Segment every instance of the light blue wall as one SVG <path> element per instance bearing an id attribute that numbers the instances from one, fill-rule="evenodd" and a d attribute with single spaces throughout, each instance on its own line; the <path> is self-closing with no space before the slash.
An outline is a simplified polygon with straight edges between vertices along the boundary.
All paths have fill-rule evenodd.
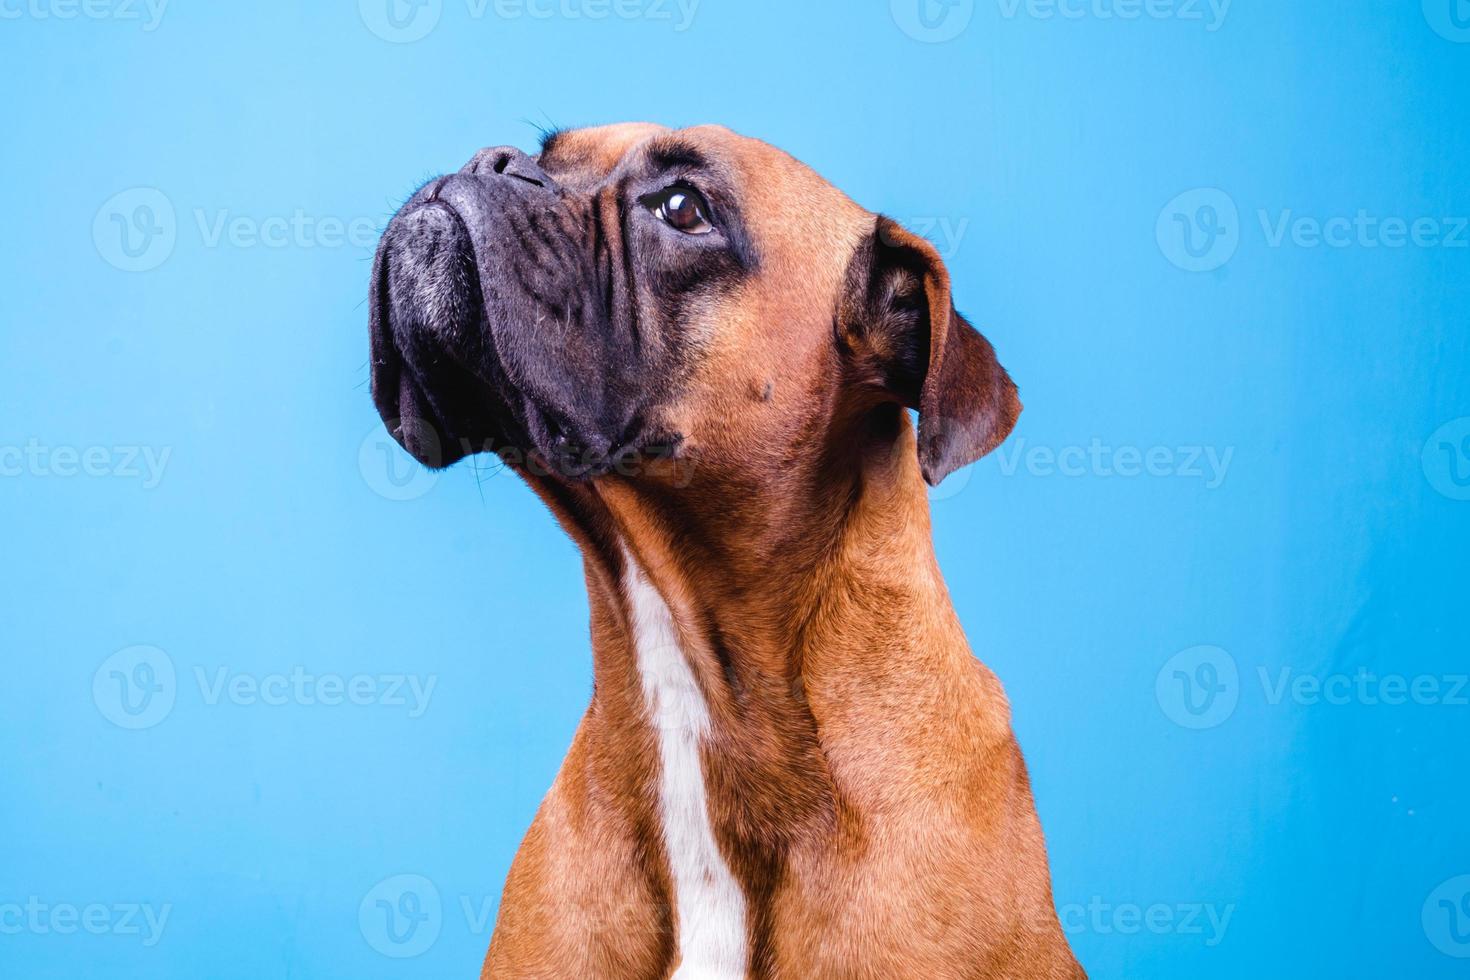
<path id="1" fill-rule="evenodd" d="M 960 307 L 988 333 L 1022 387 L 1027 413 L 1003 451 L 946 483 L 934 505 L 938 552 L 975 650 L 1007 683 L 1049 841 L 1058 902 L 1078 953 L 1096 978 L 1461 977 L 1470 965 L 1470 706 L 1466 566 L 1470 545 L 1470 229 L 1470 2 L 1460 0 L 1141 0 L 963 0 L 920 21 L 914 0 L 829 3 L 709 0 L 427 0 L 390 25 L 384 0 L 278 5 L 172 0 L 156 21 L 139 0 L 0 0 L 0 51 L 8 81 L 0 159 L 0 513 L 5 533 L 0 749 L 0 974 L 9 977 L 460 977 L 477 971 L 504 872 L 590 693 L 584 602 L 575 552 L 523 486 L 485 466 L 420 478 L 386 446 L 366 391 L 366 278 L 375 232 L 417 183 L 495 142 L 534 143 L 533 124 L 718 121 L 790 149 L 861 201 L 932 235 L 950 259 Z M 1313 244 L 1310 223 L 1334 220 L 1335 245 Z"/>

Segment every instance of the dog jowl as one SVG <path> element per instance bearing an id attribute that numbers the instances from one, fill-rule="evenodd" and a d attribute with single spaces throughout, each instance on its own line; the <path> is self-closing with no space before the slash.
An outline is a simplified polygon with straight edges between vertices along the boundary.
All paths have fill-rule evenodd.
<path id="1" fill-rule="evenodd" d="M 479 151 L 460 171 L 428 181 L 389 222 L 376 255 L 371 290 L 373 398 L 393 434 L 421 463 L 438 468 L 479 452 L 499 452 L 545 502 L 582 551 L 591 618 L 594 694 L 571 749 L 511 866 L 484 977 L 733 978 L 1082 978 L 1055 917 L 1044 841 L 999 681 L 973 657 L 933 558 L 926 489 L 1003 442 L 1022 411 L 1015 386 L 987 340 L 954 307 L 948 270 L 933 244 L 857 204 L 785 152 L 722 128 L 626 124 L 553 133 L 533 155 L 506 146 Z"/>

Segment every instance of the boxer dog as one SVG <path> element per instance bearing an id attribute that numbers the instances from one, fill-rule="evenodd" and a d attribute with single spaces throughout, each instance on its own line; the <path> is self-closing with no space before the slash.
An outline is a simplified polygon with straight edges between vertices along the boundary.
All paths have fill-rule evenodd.
<path id="1" fill-rule="evenodd" d="M 589 598 L 595 686 L 587 714 L 510 870 L 482 977 L 560 980 L 1083 978 L 1055 915 L 1043 838 L 1001 684 L 970 652 L 934 558 L 925 488 L 995 448 L 1013 429 L 1022 406 L 991 345 L 954 308 L 947 268 L 929 242 L 862 208 L 784 152 L 721 128 L 629 124 L 554 133 L 533 157 L 510 147 L 481 150 L 461 171 L 429 181 L 391 220 L 375 256 L 371 294 L 372 395 L 392 434 L 421 463 L 440 468 L 476 452 L 496 452 L 529 483 L 581 549 Z"/>

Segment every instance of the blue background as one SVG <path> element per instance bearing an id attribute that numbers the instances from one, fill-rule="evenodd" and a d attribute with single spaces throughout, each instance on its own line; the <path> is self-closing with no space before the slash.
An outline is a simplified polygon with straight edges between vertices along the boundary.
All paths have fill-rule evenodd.
<path id="1" fill-rule="evenodd" d="M 959 306 L 984 328 L 1022 388 L 1027 410 L 1007 447 L 942 487 L 933 503 L 938 553 L 976 652 L 1006 681 L 1048 836 L 1058 904 L 1079 957 L 1096 978 L 1464 977 L 1470 947 L 1470 787 L 1464 764 L 1470 712 L 1454 678 L 1470 667 L 1466 604 L 1470 453 L 1470 250 L 1452 218 L 1470 214 L 1470 32 L 1463 0 L 1236 0 L 1221 23 L 1204 3 L 1124 20 L 1110 0 L 1071 1 L 1072 18 L 999 0 L 932 8 L 928 29 L 909 4 L 702 0 L 687 26 L 675 6 L 634 1 L 639 18 L 552 15 L 445 0 L 417 11 L 421 40 L 394 40 L 380 0 L 293 5 L 171 2 L 159 21 L 65 14 L 66 0 L 5 1 L 0 46 L 10 85 L 1 113 L 0 512 L 4 517 L 0 826 L 0 974 L 10 977 L 466 977 L 479 970 L 503 876 L 590 694 L 584 598 L 576 552 L 517 480 L 483 465 L 425 477 L 387 445 L 366 390 L 366 285 L 373 234 L 424 176 L 459 167 L 482 144 L 535 144 L 534 124 L 718 121 L 791 150 L 861 202 L 932 234 L 950 260 Z M 407 675 L 436 687 L 418 717 L 376 679 L 366 705 L 209 695 L 218 676 L 260 683 L 299 667 L 314 676 Z M 1278 222 L 1356 216 L 1433 220 L 1444 243 L 1391 245 L 1355 231 L 1345 248 L 1271 237 Z M 1439 695 L 1396 706 L 1354 685 L 1341 704 L 1276 690 L 1280 679 L 1351 677 L 1361 669 L 1439 684 Z M 120 698 L 139 656 L 176 677 L 136 731 Z M 59 933 L 57 906 L 107 905 L 105 934 Z M 424 915 L 411 939 L 374 918 L 407 887 Z M 1152 475 L 1076 455 L 1093 446 L 1157 451 Z M 166 929 L 148 946 L 113 906 L 168 907 Z M 154 480 L 128 449 L 170 454 Z M 66 449 L 96 451 L 90 476 L 66 464 Z M 1194 446 L 1230 461 L 1216 480 Z M 317 229 L 277 232 L 298 213 Z"/>

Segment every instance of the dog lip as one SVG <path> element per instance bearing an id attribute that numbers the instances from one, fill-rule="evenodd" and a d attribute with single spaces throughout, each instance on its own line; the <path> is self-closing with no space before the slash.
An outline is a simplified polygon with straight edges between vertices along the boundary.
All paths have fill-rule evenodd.
<path id="1" fill-rule="evenodd" d="M 473 240 L 463 217 L 452 201 L 439 196 L 439 188 L 435 187 L 431 196 L 420 202 L 405 209 L 398 219 L 403 221 L 419 219 L 426 213 L 443 212 L 451 217 L 467 244 L 472 244 Z"/>
<path id="2" fill-rule="evenodd" d="M 448 433 L 445 424 L 439 417 L 424 387 L 392 340 L 388 339 L 384 350 L 374 352 L 373 395 L 375 404 L 390 434 L 414 459 L 431 468 L 441 468 L 453 462 L 452 448 L 446 444 Z"/>
<path id="3" fill-rule="evenodd" d="M 414 459 L 431 468 L 442 468 L 458 460 L 461 455 L 450 441 L 451 436 L 429 393 L 427 381 L 420 377 L 401 347 L 391 310 L 392 244 L 386 234 L 375 259 L 371 321 L 371 385 L 373 401 L 390 434 Z"/>

